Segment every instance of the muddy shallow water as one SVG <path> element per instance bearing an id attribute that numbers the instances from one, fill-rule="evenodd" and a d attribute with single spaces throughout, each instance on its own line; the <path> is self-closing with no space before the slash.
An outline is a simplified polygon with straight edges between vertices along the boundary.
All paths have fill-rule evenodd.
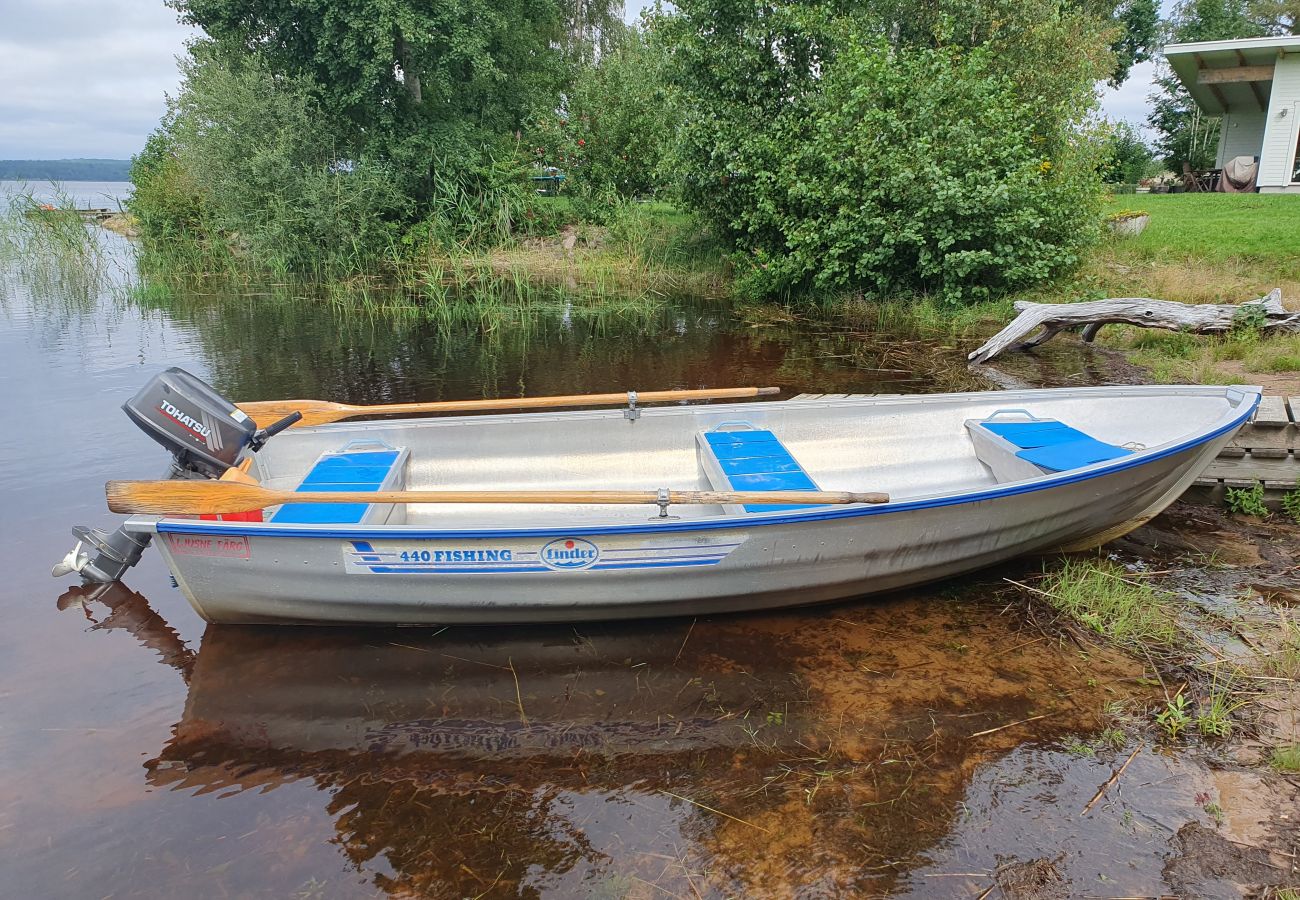
<path id="1" fill-rule="evenodd" d="M 93 594 L 50 579 L 47 568 L 69 548 L 71 524 L 106 525 L 101 483 L 109 477 L 154 477 L 166 462 L 117 408 L 155 370 L 183 364 L 235 399 L 310 396 L 353 402 L 754 384 L 820 392 L 915 392 L 983 387 L 955 350 L 901 337 L 872 339 L 832 325 L 772 321 L 694 300 L 660 300 L 613 312 L 560 302 L 523 317 L 429 319 L 342 316 L 323 303 L 284 303 L 262 295 L 170 297 L 128 292 L 134 278 L 121 238 L 104 235 L 115 264 L 94 293 L 9 271 L 0 277 L 0 385 L 14 415 L 1 433 L 0 606 L 0 897 L 450 897 L 977 896 L 997 884 L 1006 896 L 1238 895 L 1237 884 L 1282 884 L 1284 858 L 1240 846 L 1278 846 L 1277 811 L 1297 800 L 1287 787 L 1231 760 L 1168 752 L 1133 729 L 1101 743 L 1102 730 L 1161 691 L 1142 662 L 1052 629 L 1005 579 L 1031 580 L 1043 563 L 1033 560 L 906 594 L 789 613 L 550 628 L 351 630 L 204 627 L 151 553 L 120 587 Z M 1190 592 L 1210 603 L 1250 579 L 1282 592 L 1300 588 L 1275 547 L 1256 569 L 1177 563 Z M 1165 516 L 1116 551 L 1135 565 L 1170 568 L 1186 521 Z M 1098 380 L 1069 346 L 1043 357 L 1058 384 Z M 1127 759 L 1124 777 L 1091 807 L 1090 799 Z"/>

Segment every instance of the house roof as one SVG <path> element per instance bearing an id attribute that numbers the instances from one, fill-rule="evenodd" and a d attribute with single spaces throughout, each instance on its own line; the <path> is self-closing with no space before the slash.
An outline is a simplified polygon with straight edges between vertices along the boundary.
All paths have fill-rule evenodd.
<path id="1" fill-rule="evenodd" d="M 1266 111 L 1272 85 L 1272 69 L 1279 55 L 1292 52 L 1300 53 L 1300 35 L 1281 36 L 1175 44 L 1166 45 L 1164 55 L 1171 68 L 1200 107 L 1206 112 L 1217 115 L 1225 112 Z"/>

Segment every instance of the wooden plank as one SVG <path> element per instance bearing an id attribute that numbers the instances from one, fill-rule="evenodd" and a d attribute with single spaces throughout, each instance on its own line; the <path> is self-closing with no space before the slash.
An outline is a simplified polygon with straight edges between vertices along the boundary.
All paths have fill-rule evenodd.
<path id="1" fill-rule="evenodd" d="M 1263 396 L 1252 422 L 1255 426 L 1276 426 L 1281 427 L 1290 424 L 1290 419 L 1283 399 L 1279 396 Z"/>
<path id="2" fill-rule="evenodd" d="M 1241 429 L 1227 445 L 1229 449 L 1251 450 L 1256 449 L 1281 450 L 1300 450 L 1300 430 L 1293 426 L 1282 427 L 1270 426 L 1256 427 L 1248 424 Z"/>
<path id="3" fill-rule="evenodd" d="M 808 400 L 816 400 L 821 398 L 825 395 L 818 394 L 803 393 L 790 398 L 795 401 Z"/>
<path id="4" fill-rule="evenodd" d="M 1240 65 L 1231 67 L 1217 68 L 1200 68 L 1197 73 L 1197 84 L 1209 85 L 1248 82 L 1262 82 L 1274 80 L 1274 65 L 1258 65 L 1254 66 Z"/>
<path id="5" fill-rule="evenodd" d="M 1281 459 L 1260 459 L 1250 455 L 1239 459 L 1218 457 L 1202 472 L 1202 477 L 1227 481 L 1259 481 L 1293 484 L 1300 475 L 1300 458 L 1290 455 Z"/>

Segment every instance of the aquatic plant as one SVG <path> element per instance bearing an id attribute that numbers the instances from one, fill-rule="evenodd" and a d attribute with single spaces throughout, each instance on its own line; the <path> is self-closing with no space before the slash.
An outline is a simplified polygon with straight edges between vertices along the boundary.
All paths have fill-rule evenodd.
<path id="1" fill-rule="evenodd" d="M 1232 713 L 1246 705 L 1246 701 L 1232 699 L 1233 680 L 1231 676 L 1221 683 L 1216 669 L 1207 697 L 1198 701 L 1195 722 L 1197 729 L 1203 736 L 1220 739 L 1229 737 L 1233 730 Z"/>
<path id="2" fill-rule="evenodd" d="M 11 197 L 0 211 L 0 265 L 19 276 L 27 290 L 36 298 L 83 305 L 94 301 L 104 286 L 108 272 L 108 257 L 100 240 L 100 230 L 88 225 L 76 210 L 75 200 L 57 189 L 49 201 L 38 200 L 32 193 L 18 193 Z"/>
<path id="3" fill-rule="evenodd" d="M 1099 746 L 1113 750 L 1118 750 L 1123 748 L 1126 744 L 1128 739 L 1126 733 L 1120 728 L 1111 726 L 1104 729 L 1099 736 L 1096 742 Z"/>
<path id="4" fill-rule="evenodd" d="M 1300 525 L 1300 479 L 1297 479 L 1297 484 L 1296 488 L 1285 493 L 1281 499 L 1281 508 L 1284 514 Z"/>
<path id="5" fill-rule="evenodd" d="M 1041 592 L 1054 606 L 1102 636 L 1121 642 L 1171 644 L 1176 634 L 1175 613 L 1168 593 L 1154 589 L 1149 584 L 1134 580 L 1118 565 L 1102 559 L 1065 559 L 1058 571 L 1046 573 Z"/>
<path id="6" fill-rule="evenodd" d="M 1203 811 L 1214 820 L 1217 826 L 1222 826 L 1225 821 L 1225 817 L 1224 812 L 1220 804 L 1215 801 L 1209 800 L 1202 804 Z"/>
<path id="7" fill-rule="evenodd" d="M 1189 712 L 1189 705 L 1183 693 L 1178 693 L 1171 699 L 1167 701 L 1164 707 L 1155 717 L 1155 721 L 1169 740 L 1177 740 L 1191 723 L 1191 716 Z"/>
<path id="8" fill-rule="evenodd" d="M 1279 611 L 1280 626 L 1276 645 L 1265 657 L 1264 668 L 1274 677 L 1293 679 L 1300 678 L 1300 626 L 1284 611 Z"/>
<path id="9" fill-rule="evenodd" d="M 1275 747 L 1269 756 L 1269 765 L 1277 771 L 1287 773 L 1300 773 L 1300 744 L 1295 745 Z"/>

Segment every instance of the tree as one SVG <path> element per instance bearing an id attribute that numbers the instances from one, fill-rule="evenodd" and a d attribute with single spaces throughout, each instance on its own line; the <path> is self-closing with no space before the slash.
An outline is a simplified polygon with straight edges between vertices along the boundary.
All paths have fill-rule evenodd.
<path id="1" fill-rule="evenodd" d="M 1249 16 L 1258 23 L 1265 33 L 1300 35 L 1300 0 L 1253 0 L 1249 4 Z"/>
<path id="2" fill-rule="evenodd" d="M 748 274 L 742 283 L 754 294 L 794 294 L 809 290 L 932 291 L 954 300 L 974 299 L 1023 285 L 1070 266 L 1094 233 L 1099 145 L 1093 143 L 1084 122 L 1095 103 L 1092 86 L 1114 66 L 1104 20 L 1078 9 L 1067 14 L 1052 0 L 955 2 L 910 7 L 907 19 L 898 5 L 844 9 L 834 0 L 796 0 L 759 6 L 720 0 L 680 0 L 671 29 L 671 73 L 681 97 L 683 121 L 677 158 L 684 199 L 718 235 L 734 244 Z"/>
<path id="3" fill-rule="evenodd" d="M 1133 65 L 1150 59 L 1159 42 L 1159 9 L 1158 0 L 1125 0 L 1117 6 L 1112 14 L 1120 32 L 1110 46 L 1116 57 L 1115 68 L 1108 81 L 1112 87 L 1118 87 L 1126 81 Z"/>
<path id="4" fill-rule="evenodd" d="M 596 213 L 612 199 L 646 196 L 655 192 L 664 182 L 663 166 L 676 132 L 677 116 L 664 75 L 665 46 L 651 27 L 623 26 L 606 30 L 600 55 L 577 69 L 560 110 L 538 117 L 528 134 L 537 162 L 562 169 L 566 174 L 565 191 L 599 202 L 590 208 Z"/>
<path id="5" fill-rule="evenodd" d="M 325 129 L 340 155 L 364 156 L 393 165 L 406 193 L 426 208 L 435 188 L 435 169 L 480 165 L 482 150 L 510 139 L 536 111 L 554 107 L 568 79 L 572 57 L 586 53 L 574 50 L 607 22 L 615 5 L 609 0 L 453 0 L 434 4 L 410 0 L 374 3 L 369 0 L 169 0 L 188 23 L 201 27 L 227 58 L 257 57 L 273 77 L 287 77 L 306 87 L 323 115 Z"/>
<path id="6" fill-rule="evenodd" d="M 1152 169 L 1156 167 L 1154 155 L 1133 126 L 1126 122 L 1108 124 L 1105 147 L 1106 157 L 1103 163 L 1103 176 L 1108 183 L 1133 184 L 1153 174 Z"/>

